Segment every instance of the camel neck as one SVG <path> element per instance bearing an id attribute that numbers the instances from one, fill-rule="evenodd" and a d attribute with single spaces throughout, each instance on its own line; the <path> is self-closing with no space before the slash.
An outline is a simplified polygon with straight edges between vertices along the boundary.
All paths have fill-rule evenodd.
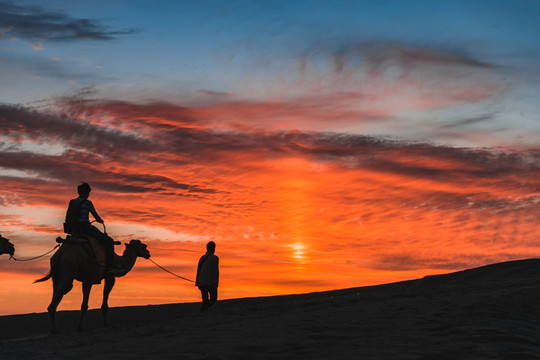
<path id="1" fill-rule="evenodd" d="M 132 248 L 128 245 L 127 245 L 121 257 L 121 264 L 124 269 L 128 272 L 132 269 L 136 261 L 137 256 L 136 255 Z"/>

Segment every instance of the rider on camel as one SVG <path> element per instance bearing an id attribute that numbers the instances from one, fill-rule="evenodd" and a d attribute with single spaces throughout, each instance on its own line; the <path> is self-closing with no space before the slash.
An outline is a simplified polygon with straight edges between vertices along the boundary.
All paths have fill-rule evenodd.
<path id="1" fill-rule="evenodd" d="M 90 223 L 89 214 L 91 213 L 97 222 L 103 224 L 104 222 L 95 209 L 92 202 L 88 200 L 91 190 L 90 185 L 84 182 L 76 188 L 80 197 L 70 200 L 68 209 L 73 208 L 77 208 L 79 209 L 76 223 L 74 233 L 82 233 L 97 239 L 104 244 L 106 252 L 106 257 L 107 273 L 114 273 L 118 270 L 114 266 L 114 240 L 105 233 L 102 232 Z"/>

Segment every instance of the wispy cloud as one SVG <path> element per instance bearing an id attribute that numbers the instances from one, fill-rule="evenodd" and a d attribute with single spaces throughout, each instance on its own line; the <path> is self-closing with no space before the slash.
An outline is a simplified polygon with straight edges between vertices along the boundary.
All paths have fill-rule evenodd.
<path id="1" fill-rule="evenodd" d="M 235 187 L 253 187 L 231 176 L 232 167 L 237 174 L 260 172 L 262 177 L 281 161 L 286 170 L 288 160 L 297 159 L 308 172 L 310 163 L 339 172 L 358 172 L 371 181 L 384 183 L 386 178 L 393 183 L 387 191 L 398 190 L 403 182 L 414 193 L 424 193 L 437 202 L 448 196 L 452 201 L 444 200 L 444 205 L 482 202 L 487 206 L 481 192 L 508 189 L 516 196 L 533 196 L 537 183 L 530 177 L 539 171 L 539 152 L 535 150 L 519 152 L 439 146 L 418 142 L 391 140 L 365 136 L 332 133 L 249 129 L 213 129 L 206 109 L 187 108 L 161 103 L 143 105 L 124 102 L 88 102 L 78 100 L 71 103 L 67 113 L 46 113 L 14 106 L 0 107 L 2 133 L 11 146 L 2 152 L 1 166 L 7 169 L 39 174 L 41 178 L 64 182 L 72 182 L 91 178 L 101 189 L 117 194 L 151 193 L 166 196 L 195 196 L 217 203 L 226 200 L 231 205 L 245 202 L 233 194 Z M 25 141 L 56 143 L 65 148 L 64 152 L 57 155 L 41 155 L 24 148 Z M 189 175 L 196 182 L 176 181 L 200 166 L 224 169 L 222 174 L 215 174 L 213 179 Z M 224 188 L 216 184 L 227 184 L 233 188 Z"/>
<path id="2" fill-rule="evenodd" d="M 374 41 L 356 41 L 340 38 L 321 41 L 301 50 L 296 57 L 291 55 L 292 60 L 284 61 L 281 72 L 267 76 L 257 74 L 247 78 L 235 88 L 238 95 L 251 99 L 264 98 L 268 105 L 272 101 L 303 112 L 300 116 L 287 118 L 294 112 L 288 111 L 278 117 L 276 112 L 272 117 L 276 123 L 284 128 L 292 128 L 291 123 L 304 130 L 330 131 L 393 136 L 410 139 L 421 138 L 448 144 L 451 137 L 458 143 L 473 145 L 475 141 L 481 143 L 481 133 L 488 139 L 493 134 L 485 124 L 477 123 L 479 132 L 474 138 L 466 131 L 457 126 L 451 129 L 445 126 L 461 116 L 470 117 L 467 106 L 485 109 L 485 113 L 479 112 L 473 116 L 494 119 L 495 98 L 505 92 L 506 84 L 500 73 L 501 67 L 452 48 L 419 45 L 402 42 Z M 253 116 L 256 122 L 260 116 Z"/>
<path id="3" fill-rule="evenodd" d="M 116 30 L 102 24 L 98 19 L 74 18 L 64 13 L 47 11 L 38 6 L 23 6 L 10 1 L 0 1 L 0 23 L 3 24 L 2 33 L 8 33 L 11 35 L 26 39 L 42 39 L 50 41 L 98 40 L 103 41 L 111 40 L 123 35 L 133 34 L 140 31 L 133 28 Z"/>
<path id="4" fill-rule="evenodd" d="M 32 42 L 31 45 L 34 51 L 40 51 L 44 50 L 43 44 L 40 42 Z"/>
<path id="5" fill-rule="evenodd" d="M 48 250 L 46 241 L 37 246 L 30 239 L 39 236 L 53 239 L 61 224 L 67 201 L 75 195 L 75 186 L 81 181 L 89 181 L 94 189 L 92 199 L 115 239 L 141 238 L 157 249 L 172 241 L 181 241 L 176 246 L 195 252 L 210 238 L 219 243 L 230 280 L 224 293 L 240 297 L 245 291 L 260 294 L 342 287 L 362 283 L 375 283 L 389 280 L 388 270 L 410 277 L 536 253 L 537 226 L 534 216 L 539 210 L 540 149 L 522 150 L 454 147 L 400 139 L 319 131 L 292 130 L 249 124 L 252 118 L 271 124 L 272 118 L 312 116 L 312 109 L 286 103 L 259 103 L 234 101 L 188 107 L 166 102 L 137 103 L 113 100 L 88 100 L 83 96 L 59 99 L 49 110 L 9 105 L 0 105 L 0 134 L 4 146 L 0 150 L 1 187 L 0 194 L 2 235 L 14 238 L 23 254 Z M 156 259 L 187 273 L 190 265 L 182 263 L 187 255 L 156 249 Z M 140 271 L 157 282 L 167 282 L 152 268 L 142 267 Z M 39 151 L 40 144 L 54 145 L 58 151 L 45 154 Z M 53 209 L 54 216 L 42 221 L 40 208 Z M 275 279 L 272 275 L 279 271 L 290 274 L 286 280 Z M 19 209 L 20 217 L 4 217 L 9 209 Z M 246 268 L 257 268 L 256 278 L 244 273 Z"/>

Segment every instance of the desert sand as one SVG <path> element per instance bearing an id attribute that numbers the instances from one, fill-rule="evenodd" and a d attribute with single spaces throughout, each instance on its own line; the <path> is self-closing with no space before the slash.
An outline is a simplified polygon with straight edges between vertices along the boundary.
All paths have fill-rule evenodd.
<path id="1" fill-rule="evenodd" d="M 0 359 L 381 359 L 540 359 L 540 259 L 529 259 L 490 265 L 454 273 L 383 285 L 306 294 L 229 300 L 220 301 L 206 313 L 199 313 L 199 304 L 179 304 L 110 308 L 110 319 L 114 326 L 102 328 L 100 310 L 89 311 L 85 331 L 76 333 L 77 312 L 59 312 L 58 319 L 63 332 L 58 335 L 50 335 L 47 315 L 43 313 L 0 317 Z"/>

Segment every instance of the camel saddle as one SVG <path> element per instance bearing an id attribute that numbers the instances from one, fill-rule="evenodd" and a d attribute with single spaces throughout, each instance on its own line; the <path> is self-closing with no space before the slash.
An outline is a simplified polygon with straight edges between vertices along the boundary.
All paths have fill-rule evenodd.
<path id="1" fill-rule="evenodd" d="M 75 235 L 69 235 L 64 239 L 59 237 L 55 240 L 59 243 L 75 243 L 81 245 L 88 255 L 96 258 L 97 263 L 102 266 L 106 266 L 106 252 L 105 245 L 94 237 L 84 234 L 77 234 Z"/>

